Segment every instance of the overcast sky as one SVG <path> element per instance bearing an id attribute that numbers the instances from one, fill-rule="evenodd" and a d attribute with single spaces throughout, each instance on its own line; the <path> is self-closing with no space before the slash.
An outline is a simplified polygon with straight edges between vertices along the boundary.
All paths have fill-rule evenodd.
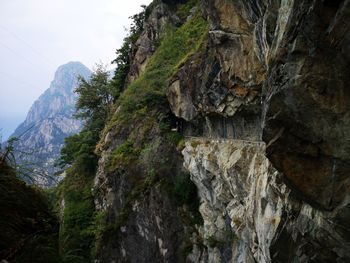
<path id="1" fill-rule="evenodd" d="M 140 11 L 142 4 L 149 4 L 152 0 L 130 0 L 126 1 L 116 0 L 0 0 L 0 126 L 3 137 L 7 137 L 19 123 L 23 121 L 27 112 L 34 101 L 44 90 L 48 88 L 56 70 L 60 65 L 72 61 L 80 61 L 91 69 L 98 62 L 108 63 L 115 58 L 115 51 L 121 44 L 126 34 L 125 29 L 131 22 L 128 17 Z"/>

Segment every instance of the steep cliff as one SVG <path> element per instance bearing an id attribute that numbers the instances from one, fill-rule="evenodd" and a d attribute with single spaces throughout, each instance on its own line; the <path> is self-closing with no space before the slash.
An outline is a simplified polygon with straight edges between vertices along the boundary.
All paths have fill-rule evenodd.
<path id="1" fill-rule="evenodd" d="M 79 131 L 81 127 L 81 121 L 74 118 L 76 95 L 74 93 L 77 83 L 78 75 L 87 78 L 90 76 L 90 70 L 79 62 L 70 62 L 59 67 L 56 72 L 54 79 L 51 83 L 50 88 L 45 91 L 34 103 L 30 109 L 25 120 L 15 131 L 11 137 L 19 137 L 20 140 L 15 144 L 16 152 L 17 162 L 27 168 L 34 169 L 37 175 L 34 179 L 35 183 L 46 187 L 54 184 L 52 176 L 55 171 L 54 164 L 59 156 L 61 148 L 64 142 L 64 138 Z M 28 178 L 23 179 L 28 180 Z"/>
<path id="2" fill-rule="evenodd" d="M 76 262 L 204 262 L 348 262 L 350 258 L 349 150 L 350 106 L 347 69 L 349 65 L 349 1 L 264 0 L 258 1 L 207 0 L 197 1 L 156 0 L 139 14 L 122 48 L 118 50 L 116 77 L 110 82 L 102 80 L 102 86 L 108 90 L 103 118 L 97 118 L 99 130 L 93 125 L 88 125 L 76 136 L 70 137 L 64 156 L 72 156 L 66 177 L 57 189 L 60 210 L 60 244 L 64 253 L 73 253 Z M 37 114 L 32 109 L 26 128 Z M 101 83 L 94 80 L 89 88 Z M 88 104 L 95 110 L 100 106 Z"/>
<path id="3" fill-rule="evenodd" d="M 165 93 L 169 78 L 186 58 L 200 49 L 207 32 L 207 26 L 193 0 L 185 5 L 170 4 L 159 2 L 154 4 L 147 10 L 148 14 L 143 31 L 133 47 L 131 69 L 128 76 L 129 84 L 116 103 L 115 112 L 106 127 L 97 149 L 101 156 L 93 190 L 96 208 L 105 215 L 105 226 L 97 243 L 97 257 L 100 262 L 182 262 L 192 247 L 190 239 L 192 232 L 196 232 L 195 223 L 201 219 L 198 213 L 196 190 L 182 166 L 182 158 L 177 146 L 183 137 L 174 129 L 177 120 L 170 110 L 167 102 Z M 182 12 L 185 16 L 184 21 L 180 21 L 179 16 Z"/>
<path id="4" fill-rule="evenodd" d="M 200 211 L 205 221 L 201 231 L 208 249 L 208 256 L 204 261 L 221 262 L 347 262 L 349 258 L 349 191 L 349 113 L 350 105 L 348 85 L 349 81 L 349 1 L 202 1 L 203 13 L 209 23 L 209 36 L 206 50 L 190 58 L 173 78 L 168 93 L 169 102 L 174 113 L 186 121 L 183 125 L 184 133 L 188 135 L 183 153 L 186 167 L 198 189 L 201 200 Z"/>
<path id="5" fill-rule="evenodd" d="M 200 1 L 155 1 L 149 8 L 144 30 L 133 48 L 131 69 L 127 78 L 129 85 L 115 104 L 115 112 L 106 127 L 96 151 L 101 155 L 93 191 L 97 210 L 104 214 L 106 223 L 99 239 L 97 257 L 100 262 L 344 262 L 350 261 L 349 204 L 349 127 L 350 123 L 349 76 L 349 1 L 307 1 L 303 0 L 259 1 L 204 0 Z M 192 190 L 181 200 L 181 195 L 191 183 L 187 180 L 186 170 L 197 188 L 200 204 L 198 208 Z M 195 214 L 198 209 L 203 221 Z"/>

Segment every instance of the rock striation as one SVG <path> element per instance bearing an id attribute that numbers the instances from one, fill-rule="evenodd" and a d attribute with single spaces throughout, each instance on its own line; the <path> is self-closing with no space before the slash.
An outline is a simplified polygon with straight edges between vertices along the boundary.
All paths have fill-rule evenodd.
<path id="1" fill-rule="evenodd" d="M 174 77 L 168 93 L 169 102 L 174 114 L 185 121 L 185 134 L 205 137 L 200 140 L 189 138 L 183 152 L 185 165 L 198 188 L 201 201 L 200 211 L 204 220 L 202 231 L 209 252 L 204 262 L 345 262 L 349 260 L 349 224 L 344 220 L 349 214 L 349 123 L 350 103 L 347 86 L 349 79 L 347 72 L 349 64 L 349 1 L 234 1 L 216 0 L 202 2 L 203 12 L 210 26 L 208 42 L 205 50 L 189 59 Z"/>
<path id="2" fill-rule="evenodd" d="M 135 80 L 144 72 L 147 65 L 151 56 L 155 51 L 159 42 L 159 40 L 167 25 L 173 25 L 179 22 L 179 18 L 172 12 L 170 7 L 164 2 L 161 1 L 153 7 L 151 6 L 146 9 L 145 19 L 142 32 L 136 42 L 132 47 L 131 55 L 132 59 L 129 72 L 127 78 L 127 83 L 129 84 Z"/>
<path id="3" fill-rule="evenodd" d="M 60 150 L 64 142 L 64 138 L 77 132 L 82 128 L 82 122 L 74 118 L 76 95 L 74 92 L 77 84 L 78 76 L 89 78 L 91 73 L 89 69 L 80 62 L 70 62 L 59 67 L 55 73 L 54 79 L 51 83 L 50 88 L 45 91 L 34 103 L 31 107 L 24 122 L 17 128 L 11 137 L 17 137 L 20 139 L 15 146 L 17 154 L 16 161 L 27 168 L 34 169 L 37 175 L 34 179 L 34 183 L 47 187 L 56 184 L 52 177 L 55 171 L 54 164 L 60 154 Z"/>
<path id="4" fill-rule="evenodd" d="M 327 212 L 321 211 L 307 203 L 300 200 L 299 196 L 292 192 L 283 181 L 283 175 L 276 170 L 265 155 L 266 149 L 265 143 L 236 140 L 228 140 L 193 139 L 187 141 L 186 146 L 183 152 L 185 167 L 191 172 L 191 178 L 197 186 L 201 201 L 200 210 L 205 223 L 200 228 L 205 244 L 208 248 L 208 255 L 203 262 L 309 262 L 313 260 L 317 262 L 329 262 L 336 255 L 337 262 L 346 262 L 350 255 L 347 231 L 337 223 L 337 219 L 344 216 L 344 205 L 335 210 Z M 194 252 L 193 258 L 199 258 Z"/>
<path id="5" fill-rule="evenodd" d="M 350 199 L 349 154 L 350 150 L 349 47 L 349 21 L 350 1 L 263 0 L 259 1 L 201 0 L 184 21 L 191 18 L 197 9 L 208 24 L 206 36 L 198 49 L 179 63 L 170 78 L 166 90 L 168 106 L 173 114 L 173 129 L 181 131 L 185 142 L 181 158 L 160 139 L 161 130 L 146 124 L 145 120 L 155 112 L 147 108 L 149 114 L 142 120 L 129 126 L 110 129 L 105 133 L 99 149 L 101 156 L 95 182 L 95 202 L 97 209 L 107 211 L 109 223 L 118 229 L 118 234 L 102 240 L 102 248 L 98 257 L 99 262 L 179 262 L 178 253 L 185 240 L 189 240 L 183 262 L 348 262 L 350 258 Z M 131 138 L 135 140 L 133 147 L 141 144 L 136 134 L 146 127 L 151 130 L 147 138 L 154 146 L 150 153 L 160 159 L 152 164 L 150 156 L 142 161 L 163 172 L 160 160 L 165 156 L 174 177 L 182 173 L 181 163 L 189 173 L 200 198 L 199 211 L 203 220 L 190 227 L 180 214 L 185 211 L 176 207 L 158 184 L 142 192 L 142 199 L 128 199 L 135 183 L 130 174 L 141 174 L 145 166 L 134 166 L 112 172 L 108 170 L 109 161 L 118 147 Z M 128 79 L 131 84 L 147 70 L 147 65 L 157 51 L 160 32 L 166 23 L 176 27 L 180 20 L 179 7 L 186 1 L 161 1 L 156 3 L 132 54 L 134 59 Z M 125 214 L 125 206 L 130 207 L 127 219 L 121 224 L 117 219 Z M 115 116 L 124 109 L 117 108 Z"/>
<path id="6" fill-rule="evenodd" d="M 167 100 L 164 94 L 156 100 L 157 106 L 150 107 L 146 104 L 143 110 L 147 110 L 147 114 L 139 119 L 138 114 L 130 115 L 124 120 L 120 120 L 124 110 L 120 105 L 115 112 L 110 123 L 106 125 L 105 133 L 97 147 L 100 157 L 93 189 L 96 209 L 101 213 L 105 214 L 106 226 L 102 234 L 97 247 L 97 261 L 101 263 L 118 262 L 181 262 L 185 236 L 190 234 L 183 221 L 183 217 L 191 216 L 186 207 L 179 207 L 170 193 L 172 191 L 173 181 L 180 180 L 186 175 L 182 165 L 182 155 L 164 137 L 158 123 L 165 121 L 163 116 L 170 115 L 169 107 L 164 107 L 160 99 Z M 154 3 L 147 11 L 146 19 L 143 26 L 144 30 L 132 48 L 130 70 L 127 79 L 127 84 L 133 83 L 145 73 L 153 55 L 159 46 L 160 39 L 165 33 L 166 27 L 175 27 L 179 20 L 175 13 L 175 4 L 161 1 Z M 142 101 L 144 95 L 141 92 L 135 96 Z M 132 104 L 132 108 L 137 108 L 138 104 Z M 124 95 L 130 100 L 131 95 Z M 129 92 L 127 87 L 125 93 Z"/>

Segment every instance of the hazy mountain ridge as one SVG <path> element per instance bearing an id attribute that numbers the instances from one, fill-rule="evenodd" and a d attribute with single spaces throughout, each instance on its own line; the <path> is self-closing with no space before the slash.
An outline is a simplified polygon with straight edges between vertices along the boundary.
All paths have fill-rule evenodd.
<path id="1" fill-rule="evenodd" d="M 41 170 L 51 175 L 55 172 L 53 165 L 59 156 L 60 150 L 64 142 L 64 138 L 79 131 L 82 125 L 81 121 L 74 118 L 76 95 L 74 91 L 77 85 L 78 76 L 89 78 L 91 71 L 80 62 L 70 62 L 59 67 L 49 88 L 35 101 L 30 109 L 24 122 L 20 124 L 11 137 L 20 137 L 20 141 L 16 145 L 17 154 L 16 158 L 19 163 L 34 168 L 41 167 Z M 52 185 L 52 179 L 34 178 L 38 183 L 47 186 Z"/>

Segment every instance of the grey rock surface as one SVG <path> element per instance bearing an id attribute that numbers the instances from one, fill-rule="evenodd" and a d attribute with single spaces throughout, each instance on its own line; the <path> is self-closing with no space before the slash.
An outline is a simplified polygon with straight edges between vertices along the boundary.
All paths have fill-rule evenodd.
<path id="1" fill-rule="evenodd" d="M 179 173 L 181 161 L 197 187 L 201 203 L 199 210 L 205 223 L 188 232 L 164 193 L 158 188 L 153 188 L 139 201 L 132 206 L 132 218 L 120 229 L 122 234 L 105 242 L 101 262 L 125 262 L 128 257 L 133 262 L 151 262 L 150 253 L 154 253 L 153 262 L 176 262 L 175 252 L 183 233 L 191 234 L 191 246 L 186 262 L 350 262 L 350 182 L 349 171 L 350 136 L 349 61 L 349 1 L 264 0 L 258 1 L 202 0 L 201 11 L 209 25 L 207 39 L 198 51 L 181 64 L 178 70 L 171 78 L 167 93 L 170 109 L 176 117 L 186 141 L 182 159 L 175 155 L 168 155 L 177 164 L 172 172 Z M 95 185 L 101 191 L 95 198 L 96 208 L 111 211 L 111 223 L 126 203 L 126 196 L 133 183 L 127 173 L 109 174 L 107 167 L 108 159 L 115 148 L 126 139 L 125 135 L 140 129 L 141 123 L 135 123 L 129 130 L 109 131 L 105 137 Z M 143 70 L 154 50 L 155 28 L 160 29 L 168 21 L 176 21 L 162 14 L 150 18 L 146 30 L 138 41 L 133 69 L 129 75 L 129 81 L 135 79 Z M 153 154 L 169 154 L 166 149 Z M 133 255 L 133 251 L 140 251 L 140 255 Z M 156 136 L 158 131 L 152 131 L 151 136 Z M 141 167 L 133 167 L 134 172 Z"/>
<path id="2" fill-rule="evenodd" d="M 248 141 L 198 138 L 188 140 L 183 151 L 185 167 L 190 171 L 192 179 L 198 188 L 201 201 L 200 211 L 203 217 L 204 221 L 201 231 L 208 253 L 205 262 L 334 262 L 346 262 L 350 256 L 350 249 L 347 230 L 337 223 L 349 205 L 349 200 L 345 200 L 336 210 L 329 212 L 321 211 L 302 201 L 291 191 L 283 181 L 283 177 L 272 165 L 265 155 L 266 150 L 263 142 L 252 142 Z"/>
<path id="3" fill-rule="evenodd" d="M 159 117 L 159 112 L 150 107 L 146 117 L 136 122 L 123 125 L 116 123 L 114 128 L 108 130 L 97 149 L 100 155 L 97 173 L 95 177 L 93 190 L 96 209 L 107 214 L 107 224 L 111 229 L 103 234 L 97 253 L 97 262 L 101 263 L 124 262 L 146 263 L 151 262 L 181 262 L 183 257 L 182 253 L 185 235 L 188 232 L 183 222 L 183 214 L 188 215 L 187 209 L 178 207 L 167 192 L 160 178 L 165 177 L 171 180 L 184 176 L 185 171 L 182 166 L 182 156 L 176 149 L 163 139 L 157 123 L 153 119 Z M 158 42 L 165 27 L 177 23 L 178 19 L 167 3 L 160 1 L 154 5 L 144 24 L 144 30 L 136 42 L 131 55 L 132 61 L 127 80 L 128 84 L 139 77 L 145 69 L 150 58 L 158 46 Z M 111 160 L 116 149 L 127 140 L 133 142 L 133 147 L 147 143 L 147 153 L 142 152 L 142 157 L 136 156 L 131 166 L 126 161 L 118 167 L 111 170 Z M 113 114 L 117 115 L 120 108 Z"/>
<path id="4" fill-rule="evenodd" d="M 91 73 L 89 69 L 79 62 L 70 62 L 59 67 L 55 73 L 54 78 L 49 87 L 33 104 L 30 109 L 25 120 L 15 131 L 11 137 L 17 137 L 20 139 L 15 145 L 17 154 L 16 161 L 22 166 L 29 168 L 34 169 L 35 174 L 41 174 L 34 177 L 34 183 L 46 187 L 54 185 L 55 181 L 53 175 L 55 171 L 54 164 L 58 158 L 64 142 L 64 138 L 77 132 L 81 129 L 82 125 L 81 121 L 74 118 L 75 108 L 75 103 L 77 96 L 73 91 L 77 86 L 78 75 L 87 79 Z"/>
<path id="5" fill-rule="evenodd" d="M 183 120 L 184 135 L 203 138 L 197 141 L 189 138 L 184 152 L 185 164 L 198 188 L 202 200 L 201 213 L 205 221 L 202 231 L 202 238 L 207 241 L 207 262 L 349 262 L 349 221 L 344 220 L 350 213 L 348 202 L 350 193 L 349 138 L 350 104 L 348 87 L 349 83 L 349 1 L 240 1 L 214 0 L 202 2 L 203 13 L 209 23 L 208 42 L 201 52 L 193 55 L 174 76 L 168 92 L 170 106 L 175 115 Z M 234 139 L 266 143 L 266 147 L 256 148 L 245 145 L 237 146 Z M 233 233 L 238 239 L 230 242 L 222 236 L 225 231 Z M 258 159 L 264 166 L 257 165 Z M 217 141 L 225 138 L 229 141 Z"/>

